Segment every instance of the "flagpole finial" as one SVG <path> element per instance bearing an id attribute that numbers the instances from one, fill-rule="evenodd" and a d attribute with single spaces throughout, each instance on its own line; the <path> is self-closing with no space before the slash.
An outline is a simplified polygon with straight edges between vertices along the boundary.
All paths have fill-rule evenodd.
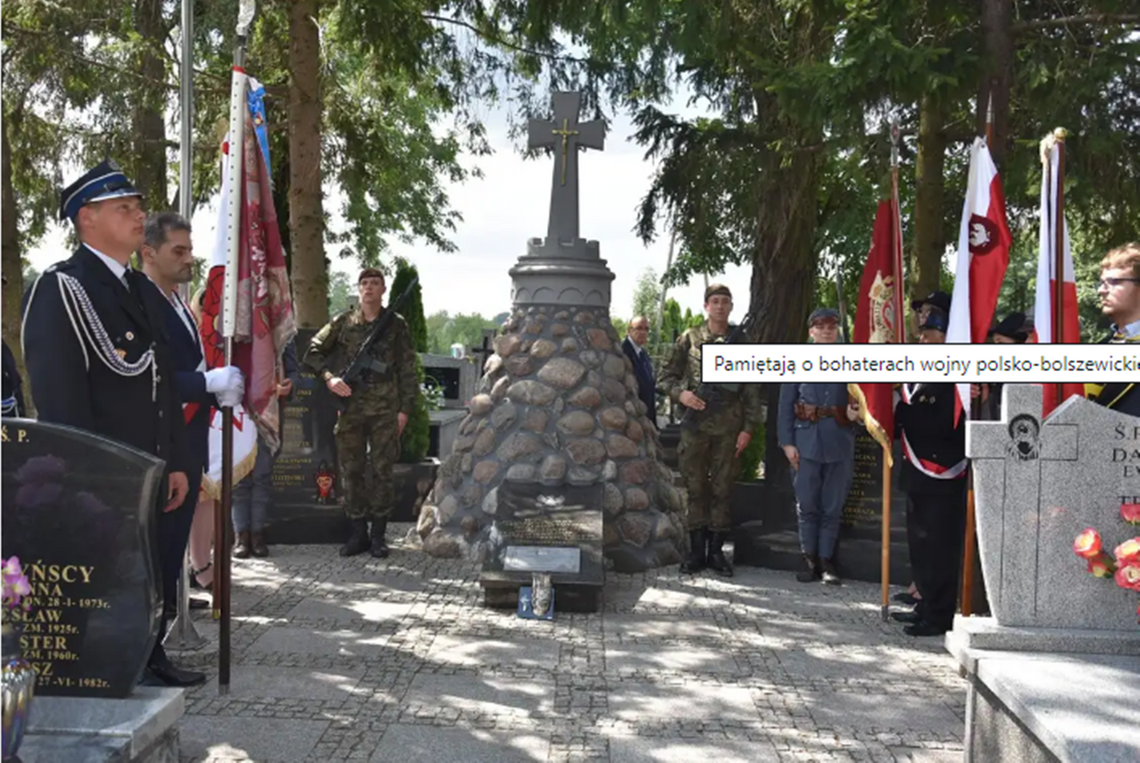
<path id="1" fill-rule="evenodd" d="M 892 169 L 896 169 L 899 164 L 899 154 L 900 130 L 899 122 L 897 118 L 892 120 L 890 128 L 891 144 L 891 165 Z"/>
<path id="2" fill-rule="evenodd" d="M 256 11 L 256 0 L 240 0 L 237 24 L 237 33 L 239 37 L 245 37 Z"/>
<path id="3" fill-rule="evenodd" d="M 1048 164 L 1050 160 L 1050 155 L 1053 147 L 1059 143 L 1064 143 L 1067 136 L 1067 132 L 1064 128 L 1058 127 L 1046 135 L 1040 142 L 1040 157 L 1042 164 Z"/>
<path id="4" fill-rule="evenodd" d="M 1053 130 L 1053 135 L 1057 141 L 1062 142 L 1066 139 L 1068 134 L 1066 129 L 1062 127 L 1058 127 Z"/>

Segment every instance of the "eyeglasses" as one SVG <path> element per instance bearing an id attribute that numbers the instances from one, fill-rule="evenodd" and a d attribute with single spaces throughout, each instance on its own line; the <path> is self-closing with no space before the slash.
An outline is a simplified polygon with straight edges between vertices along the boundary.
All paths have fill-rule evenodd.
<path id="1" fill-rule="evenodd" d="M 1097 286 L 1098 290 L 1102 288 L 1112 288 L 1127 282 L 1140 283 L 1140 278 L 1130 277 L 1121 277 L 1111 278 L 1103 278 L 1098 281 Z"/>

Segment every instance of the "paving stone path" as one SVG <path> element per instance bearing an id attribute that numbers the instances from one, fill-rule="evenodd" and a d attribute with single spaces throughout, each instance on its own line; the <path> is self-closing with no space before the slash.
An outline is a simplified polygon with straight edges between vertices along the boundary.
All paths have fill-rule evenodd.
<path id="1" fill-rule="evenodd" d="M 218 697 L 215 650 L 177 655 L 179 662 L 210 670 L 212 681 L 187 693 L 187 713 L 180 725 L 182 761 L 370 761 L 374 763 L 512 763 L 516 761 L 612 761 L 618 763 L 693 761 L 961 761 L 965 687 L 939 639 L 913 640 L 878 618 L 878 586 L 855 582 L 836 588 L 796 583 L 791 573 L 740 567 L 734 579 L 680 576 L 676 568 L 636 575 L 609 575 L 602 614 L 557 614 L 554 622 L 522 621 L 512 613 L 483 609 L 476 565 L 438 560 L 395 543 L 391 559 L 340 559 L 334 546 L 274 546 L 270 559 L 235 562 L 232 690 Z M 195 613 L 198 633 L 216 641 L 217 627 L 207 613 Z M 389 535 L 400 536 L 408 527 L 393 525 Z"/>

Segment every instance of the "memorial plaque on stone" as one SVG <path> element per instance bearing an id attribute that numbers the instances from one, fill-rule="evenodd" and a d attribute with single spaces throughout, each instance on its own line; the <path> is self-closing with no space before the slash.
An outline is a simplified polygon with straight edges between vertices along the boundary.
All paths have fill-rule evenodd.
<path id="1" fill-rule="evenodd" d="M 552 487 L 506 480 L 498 488 L 496 518 L 491 533 L 493 545 L 485 560 L 480 580 L 488 607 L 517 608 L 519 588 L 530 584 L 535 573 L 549 573 L 558 598 L 559 610 L 579 612 L 599 611 L 604 582 L 603 539 L 603 489 L 601 485 Z"/>
<path id="2" fill-rule="evenodd" d="M 334 435 L 337 413 L 331 394 L 323 381 L 302 364 L 300 378 L 282 412 L 282 445 L 274 465 L 272 476 L 273 505 L 268 517 L 274 542 L 318 542 L 343 540 L 342 513 L 339 503 L 340 489 Z M 315 331 L 302 330 L 295 340 L 298 353 L 302 357 Z M 328 517 L 321 518 L 324 513 L 334 515 L 335 522 Z"/>
<path id="3" fill-rule="evenodd" d="M 28 420 L 7 419 L 2 428 L 2 556 L 19 556 L 32 589 L 29 612 L 11 612 L 21 635 L 22 654 L 37 670 L 36 695 L 127 697 L 138 682 L 158 634 L 160 609 L 155 531 L 156 501 L 163 484 L 164 462 L 125 445 L 80 430 Z"/>

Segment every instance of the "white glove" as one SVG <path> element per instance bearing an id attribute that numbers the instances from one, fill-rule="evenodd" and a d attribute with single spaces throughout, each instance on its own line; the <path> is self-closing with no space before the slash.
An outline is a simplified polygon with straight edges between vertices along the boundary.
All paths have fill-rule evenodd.
<path id="1" fill-rule="evenodd" d="M 233 366 L 226 366 L 204 372 L 207 393 L 208 392 L 216 394 L 224 391 L 235 390 L 240 390 L 244 388 L 244 380 L 240 370 Z"/>
<path id="2" fill-rule="evenodd" d="M 220 408 L 235 407 L 242 403 L 244 392 L 243 388 L 235 390 L 223 390 L 215 394 Z"/>

